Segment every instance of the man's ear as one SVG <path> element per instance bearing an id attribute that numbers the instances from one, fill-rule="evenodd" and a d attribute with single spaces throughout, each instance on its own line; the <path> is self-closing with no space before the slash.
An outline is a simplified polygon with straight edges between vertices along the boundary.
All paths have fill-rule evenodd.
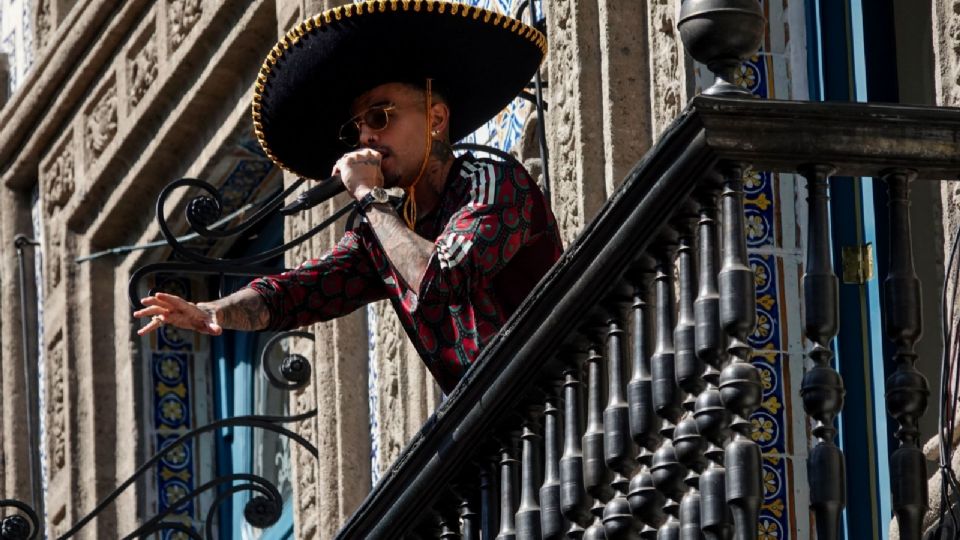
<path id="1" fill-rule="evenodd" d="M 442 134 L 448 134 L 450 109 L 445 102 L 432 103 L 430 119 L 431 123 L 431 132 L 438 132 Z"/>

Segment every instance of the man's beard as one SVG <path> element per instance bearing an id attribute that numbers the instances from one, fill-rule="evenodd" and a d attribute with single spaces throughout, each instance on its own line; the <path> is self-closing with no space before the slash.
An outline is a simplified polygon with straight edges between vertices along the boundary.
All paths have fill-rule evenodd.
<path id="1" fill-rule="evenodd" d="M 401 172 L 384 170 L 382 161 L 389 157 L 395 157 L 395 155 L 389 147 L 374 145 L 366 146 L 366 148 L 374 150 L 381 154 L 381 170 L 384 180 L 384 187 L 390 188 L 401 185 L 401 181 L 403 180 L 403 176 Z"/>

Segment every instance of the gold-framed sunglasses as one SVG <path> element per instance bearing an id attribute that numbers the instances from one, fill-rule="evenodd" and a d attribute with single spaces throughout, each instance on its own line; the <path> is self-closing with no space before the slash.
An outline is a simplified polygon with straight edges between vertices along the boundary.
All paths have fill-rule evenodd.
<path id="1" fill-rule="evenodd" d="M 393 104 L 384 104 L 382 105 L 375 105 L 350 119 L 341 126 L 339 132 L 339 139 L 346 145 L 351 148 L 356 147 L 360 144 L 361 126 L 365 125 L 370 129 L 374 131 L 382 131 L 388 127 L 390 115 L 397 107 Z"/>

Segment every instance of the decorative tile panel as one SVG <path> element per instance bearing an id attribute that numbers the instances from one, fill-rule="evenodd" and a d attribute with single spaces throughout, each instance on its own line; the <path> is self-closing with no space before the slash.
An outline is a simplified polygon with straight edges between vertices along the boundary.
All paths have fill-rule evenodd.
<path id="1" fill-rule="evenodd" d="M 164 326 L 156 332 L 156 341 L 150 356 L 150 384 L 153 400 L 152 404 L 154 436 L 157 451 L 167 448 L 174 440 L 195 427 L 192 412 L 193 390 L 191 386 L 191 372 L 194 360 L 194 343 L 180 330 L 171 326 Z M 157 489 L 158 513 L 165 512 L 196 487 L 195 461 L 194 456 L 196 450 L 194 441 L 187 441 L 166 454 L 155 467 L 155 478 Z M 157 290 L 190 298 L 190 286 L 188 281 L 181 277 L 158 277 Z M 177 508 L 173 515 L 189 525 L 197 518 L 197 509 L 193 500 Z M 163 534 L 163 540 L 177 537 L 175 531 L 168 531 Z"/>
<path id="2" fill-rule="evenodd" d="M 754 350 L 753 363 L 760 373 L 763 392 L 760 406 L 750 418 L 753 428 L 752 436 L 763 452 L 763 475 L 764 497 L 757 537 L 764 540 L 780 540 L 809 537 L 809 529 L 796 518 L 807 515 L 807 495 L 803 483 L 806 477 L 806 429 L 797 427 L 797 418 L 803 418 L 803 410 L 793 411 L 801 376 L 791 376 L 802 364 L 802 351 L 793 350 L 796 339 L 788 330 L 799 326 L 801 299 L 798 283 L 803 256 L 796 241 L 797 213 L 793 207 L 796 196 L 794 176 L 747 169 L 744 180 L 745 201 L 745 222 L 750 263 L 755 273 L 756 297 L 756 327 L 748 339 Z M 783 27 L 767 28 L 767 35 L 759 52 L 742 63 L 736 74 L 736 82 L 760 99 L 789 98 L 787 94 L 777 95 L 790 90 L 790 70 L 784 68 L 789 36 L 788 23 L 782 23 Z M 782 3 L 760 0 L 767 21 L 785 21 L 785 8 Z M 697 65 L 698 81 L 702 87 L 712 83 L 712 77 L 706 67 Z"/>

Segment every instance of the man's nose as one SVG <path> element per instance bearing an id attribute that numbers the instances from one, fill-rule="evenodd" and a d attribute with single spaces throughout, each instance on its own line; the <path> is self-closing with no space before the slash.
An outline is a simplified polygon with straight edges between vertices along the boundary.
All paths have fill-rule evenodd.
<path id="1" fill-rule="evenodd" d="M 378 131 L 372 129 L 365 123 L 360 123 L 360 132 L 359 141 L 361 146 L 370 146 L 371 143 L 377 141 L 378 137 Z"/>

